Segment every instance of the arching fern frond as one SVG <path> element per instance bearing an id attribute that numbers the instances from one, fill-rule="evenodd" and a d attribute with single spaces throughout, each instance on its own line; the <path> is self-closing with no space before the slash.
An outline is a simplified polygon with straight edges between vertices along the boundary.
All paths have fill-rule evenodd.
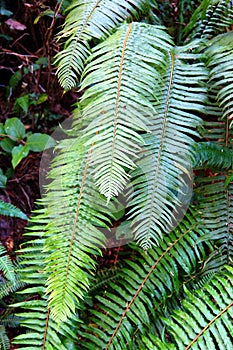
<path id="1" fill-rule="evenodd" d="M 163 233 L 171 231 L 173 222 L 176 221 L 185 202 L 184 191 L 189 191 L 192 186 L 192 172 L 193 142 L 192 135 L 197 134 L 196 129 L 202 123 L 197 114 L 205 112 L 205 94 L 206 90 L 204 83 L 207 78 L 207 73 L 202 63 L 196 63 L 194 54 L 185 53 L 185 48 L 176 48 L 171 50 L 167 61 L 161 89 L 162 92 L 155 103 L 156 112 L 153 119 L 149 141 L 142 153 L 141 159 L 136 163 L 138 167 L 132 175 L 132 183 L 134 187 L 131 200 L 129 204 L 132 208 L 130 213 L 133 220 L 133 232 L 136 239 L 144 249 L 148 249 L 152 244 L 157 244 Z M 187 193 L 186 199 L 191 197 Z"/>
<path id="2" fill-rule="evenodd" d="M 162 27 L 135 23 L 121 26 L 116 33 L 95 48 L 93 54 L 90 58 L 91 62 L 87 66 L 84 72 L 84 79 L 81 87 L 86 90 L 81 100 L 80 105 L 82 116 L 78 121 L 82 126 L 88 123 L 84 135 L 89 137 L 88 146 L 94 144 L 92 158 L 95 180 L 100 192 L 106 196 L 108 201 L 122 191 L 129 178 L 128 171 L 135 167 L 135 160 L 140 147 L 144 142 L 141 133 L 149 132 L 149 126 L 155 111 L 152 102 L 156 97 L 155 92 L 161 87 L 157 86 L 160 79 L 160 66 L 164 64 L 166 51 L 171 47 L 171 39 Z"/>
<path id="3" fill-rule="evenodd" d="M 134 247 L 137 251 L 137 255 L 134 259 L 125 261 L 125 266 L 120 270 L 119 279 L 115 282 L 109 283 L 109 286 L 101 296 L 97 296 L 93 302 L 96 309 L 91 311 L 92 315 L 83 331 L 80 334 L 80 348 L 86 348 L 90 350 L 103 349 L 125 349 L 126 347 L 133 348 L 133 344 L 137 344 L 137 339 L 149 329 L 152 320 L 158 320 L 157 313 L 162 312 L 164 304 L 171 293 L 179 293 L 181 278 L 181 274 L 191 274 L 197 267 L 199 261 L 204 258 L 206 253 L 203 245 L 196 245 L 197 238 L 203 235 L 202 229 L 197 227 L 193 216 L 189 213 L 177 229 L 161 241 L 160 246 L 148 250 L 146 254 L 141 250 Z"/>
<path id="4" fill-rule="evenodd" d="M 196 10 L 193 15 L 189 23 L 184 30 L 184 36 L 190 41 L 195 38 L 210 39 L 217 35 L 226 32 L 226 27 L 230 27 L 233 22 L 233 4 L 232 0 L 203 0 L 200 5 Z"/>
<path id="5" fill-rule="evenodd" d="M 90 52 L 89 41 L 94 38 L 99 39 L 106 36 L 121 23 L 126 20 L 131 18 L 144 9 L 149 2 L 146 0 L 120 0 L 122 1 L 110 0 L 105 1 L 101 0 L 90 0 L 86 1 L 78 0 L 74 0 L 68 10 L 68 14 L 66 18 L 65 26 L 59 35 L 60 39 L 65 38 L 66 40 L 65 48 L 57 55 L 55 63 L 58 65 L 58 77 L 63 89 L 68 90 L 75 86 L 77 81 L 78 76 L 80 76 L 84 67 L 84 63 Z"/>

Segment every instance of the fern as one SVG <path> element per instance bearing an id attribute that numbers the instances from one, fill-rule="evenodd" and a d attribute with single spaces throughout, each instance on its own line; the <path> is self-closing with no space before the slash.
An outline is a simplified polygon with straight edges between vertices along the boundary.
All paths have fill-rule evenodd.
<path id="1" fill-rule="evenodd" d="M 172 227 L 172 221 L 176 220 L 176 215 L 178 210 L 182 205 L 184 187 L 190 186 L 190 182 L 184 183 L 184 175 L 191 177 L 192 151 L 193 140 L 190 136 L 196 134 L 195 128 L 202 123 L 196 114 L 195 116 L 195 111 L 200 113 L 205 111 L 205 87 L 202 86 L 206 78 L 206 72 L 204 66 L 199 63 L 195 63 L 191 64 L 192 59 L 197 60 L 194 54 L 189 55 L 184 48 L 177 48 L 170 51 L 168 61 L 164 69 L 164 75 L 162 91 L 162 96 L 157 99 L 159 100 L 155 105 L 156 113 L 152 125 L 150 139 L 147 152 L 143 151 L 142 159 L 137 162 L 137 166 L 142 169 L 142 174 L 138 176 L 138 168 L 132 176 L 133 178 L 132 184 L 135 186 L 135 194 L 129 204 L 133 208 L 131 218 L 133 218 L 133 231 L 137 240 L 146 250 L 153 243 L 157 243 L 159 238 L 162 237 L 163 233 L 171 231 Z M 186 60 L 189 62 L 188 66 Z"/>
<path id="2" fill-rule="evenodd" d="M 232 132 L 229 127 L 232 111 L 232 52 L 231 33 L 219 35 L 232 27 L 232 0 L 203 0 L 191 20 L 184 35 L 189 43 L 177 47 L 162 25 L 131 21 L 142 12 L 148 14 L 147 22 L 152 15 L 151 1 L 100 1 L 74 1 L 70 7 L 60 38 L 66 41 L 65 48 L 57 57 L 59 79 L 65 89 L 75 87 L 79 76 L 82 95 L 76 105 L 70 137 L 60 143 L 49 173 L 50 181 L 41 209 L 33 214 L 25 236 L 29 238 L 20 251 L 22 255 L 20 272 L 21 280 L 28 287 L 19 294 L 27 296 L 16 304 L 21 318 L 21 325 L 28 330 L 14 340 L 24 349 L 66 349 L 70 346 L 79 349 L 170 349 L 207 348 L 206 338 L 210 340 L 210 350 L 220 341 L 220 347 L 232 345 L 232 328 L 229 320 L 232 315 L 232 290 L 227 285 L 228 278 L 230 287 L 233 281 L 231 268 L 224 269 L 226 265 L 232 265 Z M 132 256 L 124 260 L 115 273 L 110 268 L 104 281 L 94 275 L 99 257 L 106 244 L 106 230 L 115 229 L 125 219 L 130 223 L 135 240 L 131 247 Z M 114 213 L 119 210 L 118 196 L 124 196 L 125 205 L 120 206 L 125 215 L 116 223 Z M 196 193 L 192 197 L 193 178 Z M 193 164 L 197 168 L 193 177 Z M 194 212 L 190 204 L 196 207 Z"/>
<path id="3" fill-rule="evenodd" d="M 210 69 L 210 81 L 211 87 L 215 92 L 217 89 L 217 100 L 219 105 L 223 112 L 222 117 L 227 118 L 231 121 L 233 115 L 232 94 L 232 88 L 233 84 L 232 73 L 233 51 L 232 38 L 233 40 L 233 35 L 230 31 L 229 33 L 223 34 L 214 38 L 210 46 L 206 51 L 207 56 L 208 60 L 207 64 Z"/>
<path id="4" fill-rule="evenodd" d="M 131 261 L 127 260 L 124 267 L 120 270 L 120 276 L 116 282 L 110 282 L 109 285 L 103 296 L 97 296 L 94 304 L 99 308 L 92 311 L 93 316 L 89 321 L 94 327 L 87 326 L 84 333 L 80 333 L 81 337 L 89 340 L 88 342 L 84 341 L 80 344 L 82 347 L 90 349 L 124 349 L 127 343 L 131 348 L 138 338 L 134 336 L 135 329 L 143 333 L 150 325 L 151 319 L 156 319 L 156 315 L 163 312 L 164 305 L 171 294 L 179 293 L 179 289 L 182 288 L 179 281 L 182 275 L 190 274 L 197 268 L 196 261 L 205 257 L 205 250 L 203 245 L 196 246 L 195 242 L 197 238 L 204 234 L 201 228 L 196 227 L 194 216 L 190 214 L 186 218 L 178 228 L 164 239 L 157 248 L 148 250 L 146 254 L 137 249 L 138 255 L 135 261 Z M 183 254 L 180 256 L 179 249 L 180 245 L 184 247 Z M 193 245 L 195 246 L 193 252 L 188 248 Z"/>
<path id="5" fill-rule="evenodd" d="M 233 4 L 232 0 L 203 0 L 200 5 L 196 10 L 193 15 L 189 23 L 184 30 L 184 34 L 189 40 L 195 38 L 210 39 L 219 34 L 225 32 L 225 28 L 230 26 L 233 22 Z"/>
<path id="6" fill-rule="evenodd" d="M 10 216 L 12 217 L 16 217 L 20 218 L 24 220 L 28 220 L 28 217 L 18 208 L 11 204 L 0 200 L 0 215 Z"/>
<path id="7" fill-rule="evenodd" d="M 58 66 L 58 76 L 61 84 L 66 91 L 76 86 L 77 76 L 81 75 L 84 67 L 84 63 L 90 52 L 90 48 L 89 43 L 93 38 L 100 39 L 108 36 L 112 29 L 124 21 L 136 16 L 139 11 L 143 11 L 148 3 L 146 0 L 127 0 L 117 1 L 90 0 L 88 1 L 74 0 L 68 11 L 69 11 L 63 31 L 59 35 L 60 39 L 65 38 L 66 42 L 65 48 L 58 54 L 55 61 Z"/>
<path id="8" fill-rule="evenodd" d="M 0 244 L 0 270 L 1 274 L 0 281 L 0 299 L 4 306 L 3 298 L 9 295 L 17 290 L 22 286 L 22 282 L 20 280 L 19 276 L 16 272 L 17 265 L 12 262 L 10 258 L 7 254 L 6 249 Z M 12 327 L 19 324 L 19 320 L 17 319 L 11 318 L 10 319 L 8 315 L 10 311 L 5 309 L 5 312 L 1 314 L 0 319 L 1 324 L 0 327 L 0 348 L 6 350 L 10 349 L 10 344 L 9 339 L 6 332 L 5 326 L 9 326 Z"/>
<path id="9" fill-rule="evenodd" d="M 84 72 L 83 89 L 87 88 L 80 103 L 82 112 L 81 125 L 90 122 L 85 130 L 85 136 L 89 136 L 88 146 L 94 144 L 92 157 L 94 169 L 94 177 L 100 192 L 104 194 L 108 201 L 124 189 L 129 178 L 127 171 L 135 167 L 135 159 L 141 147 L 144 143 L 140 133 L 149 131 L 150 120 L 154 112 L 152 102 L 155 86 L 154 78 L 159 75 L 156 68 L 165 60 L 165 53 L 171 41 L 168 35 L 159 27 L 134 23 L 120 28 L 116 33 L 107 39 L 104 43 L 97 46 Z M 134 84 L 134 89 L 128 89 L 131 78 Z M 164 50 L 158 50 L 163 42 Z M 152 65 L 151 55 L 155 57 Z"/>
<path id="10" fill-rule="evenodd" d="M 154 347 L 157 349 L 209 349 L 216 349 L 216 341 L 217 343 L 218 349 L 232 349 L 233 333 L 232 323 L 233 313 L 233 295 L 232 291 L 233 281 L 233 271 L 232 267 L 226 267 L 226 269 L 214 277 L 209 284 L 205 285 L 204 289 L 196 292 L 195 295 L 188 293 L 188 299 L 183 302 L 185 311 L 175 311 L 171 320 L 167 320 L 165 321 L 168 326 L 168 331 L 172 336 L 175 347 L 169 347 L 169 344 L 163 344 L 157 342 L 158 347 Z"/>

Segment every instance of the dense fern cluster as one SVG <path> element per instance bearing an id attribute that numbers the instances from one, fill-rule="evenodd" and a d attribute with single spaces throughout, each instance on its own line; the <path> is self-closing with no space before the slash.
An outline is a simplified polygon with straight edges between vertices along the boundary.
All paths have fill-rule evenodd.
<path id="1" fill-rule="evenodd" d="M 20 273 L 22 282 L 27 284 L 25 301 L 15 304 L 20 309 L 21 325 L 29 330 L 14 339 L 21 349 L 182 349 L 233 349 L 233 280 L 232 259 L 233 255 L 232 236 L 232 133 L 231 129 L 233 85 L 232 81 L 233 65 L 233 2 L 229 0 L 203 0 L 182 33 L 183 46 L 177 46 L 159 19 L 155 1 L 138 0 L 90 1 L 74 0 L 67 12 L 66 23 L 59 37 L 65 42 L 65 47 L 56 57 L 60 82 L 64 89 L 79 88 L 83 93 L 74 112 L 72 129 L 69 137 L 58 144 L 58 154 L 53 161 L 49 175 L 51 180 L 41 208 L 34 214 L 24 237 L 30 237 L 21 250 Z M 95 276 L 96 258 L 107 244 L 105 232 L 113 227 L 114 220 L 119 219 L 120 195 L 125 196 L 123 216 L 134 242 L 125 248 L 131 255 L 131 259 L 123 257 L 113 274 L 109 271 Z M 153 18 L 153 25 L 148 19 Z"/>

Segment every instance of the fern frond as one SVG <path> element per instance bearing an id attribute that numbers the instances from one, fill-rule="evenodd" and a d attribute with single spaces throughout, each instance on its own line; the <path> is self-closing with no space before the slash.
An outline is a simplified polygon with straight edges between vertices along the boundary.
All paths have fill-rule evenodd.
<path id="1" fill-rule="evenodd" d="M 28 220 L 28 219 L 27 215 L 22 212 L 21 210 L 10 203 L 5 202 L 1 200 L 0 201 L 0 215 L 2 215 L 14 217 L 20 218 L 24 220 Z"/>
<path id="2" fill-rule="evenodd" d="M 184 48 L 176 48 L 170 52 L 163 80 L 162 93 L 155 105 L 156 113 L 150 129 L 151 133 L 148 144 L 144 148 L 141 158 L 136 164 L 140 170 L 136 169 L 132 176 L 133 190 L 129 204 L 132 208 L 130 212 L 133 223 L 133 232 L 136 239 L 144 249 L 148 249 L 152 244 L 157 244 L 163 233 L 170 231 L 174 222 L 176 222 L 180 212 L 184 206 L 185 201 L 191 198 L 187 194 L 185 199 L 185 192 L 190 190 L 192 186 L 192 162 L 194 142 L 192 136 L 197 134 L 196 129 L 202 123 L 197 114 L 205 112 L 205 95 L 206 89 L 203 82 L 207 79 L 207 73 L 203 65 L 195 62 L 195 55 L 183 52 Z"/>
<path id="3" fill-rule="evenodd" d="M 75 314 L 76 308 L 89 288 L 89 279 L 95 267 L 94 255 L 101 254 L 100 249 L 103 245 L 105 238 L 100 228 L 107 228 L 110 221 L 112 205 L 107 208 L 104 198 L 100 195 L 95 186 L 91 174 L 93 170 L 90 166 L 90 161 L 92 150 L 87 151 L 83 144 L 86 140 L 67 139 L 59 143 L 60 152 L 54 160 L 49 176 L 52 180 L 47 189 L 47 193 L 42 202 L 46 209 L 36 215 L 32 220 L 33 224 L 30 228 L 29 235 L 34 236 L 36 232 L 38 237 L 33 244 L 39 244 L 38 251 L 34 247 L 34 255 L 30 255 L 31 241 L 23 250 L 24 254 L 21 263 L 23 267 L 21 272 L 22 280 L 30 286 L 35 284 L 44 285 L 41 281 L 46 280 L 46 292 L 49 301 L 50 317 L 58 323 L 64 322 Z M 35 268 L 40 260 L 41 248 L 43 258 L 41 262 L 42 270 L 39 274 Z"/>
<path id="4" fill-rule="evenodd" d="M 168 326 L 168 331 L 172 338 L 176 349 L 201 349 L 216 350 L 216 344 L 219 350 L 232 349 L 233 335 L 232 318 L 233 320 L 233 271 L 232 267 L 227 267 L 222 271 L 218 273 L 202 290 L 198 290 L 195 294 L 187 293 L 188 297 L 183 303 L 185 311 L 175 311 L 171 319 L 165 321 Z M 169 345 L 155 342 L 157 346 L 154 348 L 163 350 L 168 348 L 170 349 Z"/>
<path id="5" fill-rule="evenodd" d="M 197 227 L 193 216 L 190 213 L 175 231 L 164 237 L 164 241 L 160 241 L 160 246 L 149 249 L 146 253 L 141 250 L 134 247 L 137 251 L 137 257 L 131 261 L 129 260 L 125 261 L 125 267 L 120 270 L 120 276 L 117 282 L 112 282 L 104 292 L 102 296 L 97 296 L 93 302 L 96 310 L 92 310 L 92 316 L 84 330 L 80 334 L 83 341 L 80 345 L 84 348 L 90 349 L 125 349 L 127 345 L 130 349 L 140 336 L 138 332 L 144 334 L 150 327 L 151 319 L 155 320 L 158 311 L 163 309 L 164 304 L 171 293 L 179 293 L 181 274 L 189 274 L 197 268 L 198 261 L 204 258 L 206 253 L 203 245 L 196 245 L 196 239 L 204 234 L 202 229 Z M 136 335 L 134 334 L 137 329 Z"/>
<path id="6" fill-rule="evenodd" d="M 222 145 L 209 142 L 199 142 L 194 145 L 195 150 L 195 154 L 194 167 L 199 169 L 200 168 L 207 168 L 228 169 L 232 167 L 233 161 L 233 154 L 232 150 L 227 147 Z"/>
<path id="7" fill-rule="evenodd" d="M 124 21 L 130 19 L 145 8 L 148 3 L 148 0 L 123 0 L 119 1 L 115 0 L 109 0 L 105 1 L 101 0 L 90 0 L 86 1 L 78 0 L 74 0 L 68 10 L 68 14 L 66 18 L 65 25 L 59 36 L 62 39 L 66 39 L 65 47 L 56 57 L 55 63 L 58 65 L 58 77 L 63 89 L 68 90 L 76 86 L 77 79 L 81 74 L 84 67 L 84 63 L 90 52 L 89 42 L 94 38 L 99 39 L 105 37 L 110 34 L 111 30 L 115 28 Z"/>
<path id="8" fill-rule="evenodd" d="M 233 4 L 232 0 L 203 0 L 200 5 L 196 10 L 193 15 L 189 23 L 184 30 L 184 34 L 188 39 L 190 41 L 195 38 L 210 39 L 217 35 L 225 32 L 227 27 L 229 28 L 232 23 L 233 25 Z"/>
<path id="9" fill-rule="evenodd" d="M 5 248 L 0 243 L 0 269 L 6 279 L 12 282 L 14 282 L 16 278 L 14 265 L 7 254 L 7 252 Z"/>
<path id="10" fill-rule="evenodd" d="M 152 103 L 156 87 L 160 78 L 159 69 L 164 63 L 166 50 L 171 47 L 171 40 L 167 33 L 160 27 L 137 23 L 121 26 L 116 33 L 95 48 L 91 60 L 84 72 L 84 79 L 81 87 L 86 90 L 80 103 L 82 116 L 79 122 L 82 126 L 89 122 L 84 135 L 89 137 L 88 145 L 94 144 L 92 157 L 94 169 L 94 177 L 100 192 L 106 196 L 108 201 L 122 191 L 129 179 L 128 170 L 135 167 L 134 161 L 140 148 L 144 141 L 140 133 L 148 132 L 152 117 L 155 112 Z"/>
<path id="11" fill-rule="evenodd" d="M 210 173 L 210 175 L 205 177 L 201 174 L 196 179 L 195 201 L 198 202 L 198 206 L 200 210 L 200 214 L 205 225 L 209 232 L 203 239 L 214 240 L 216 245 L 216 250 L 209 258 L 206 263 L 206 272 L 211 272 L 211 270 L 216 270 L 224 264 L 231 264 L 233 256 L 233 242 L 232 231 L 233 219 L 232 202 L 233 188 L 232 183 L 227 180 L 231 177 L 232 172 L 231 168 L 227 170 L 222 169 L 215 171 L 214 176 Z M 212 145 L 225 149 L 226 148 L 229 155 L 233 153 L 232 146 L 233 146 L 232 139 L 233 131 L 229 127 L 228 119 L 224 121 L 208 122 L 206 125 L 205 139 L 211 140 Z"/>
<path id="12" fill-rule="evenodd" d="M 217 92 L 217 100 L 221 109 L 223 113 L 222 117 L 230 120 L 232 125 L 233 113 L 233 104 L 232 100 L 233 90 L 233 39 L 233 33 L 229 32 L 218 36 L 211 41 L 211 45 L 209 47 L 206 51 L 207 59 L 208 57 L 207 65 L 210 70 L 209 77 L 209 83 L 212 89 Z"/>
<path id="13" fill-rule="evenodd" d="M 20 251 L 22 257 L 19 263 L 21 265 L 20 272 L 20 276 L 22 281 L 27 284 L 27 288 L 17 293 L 26 297 L 24 301 L 13 304 L 12 307 L 21 309 L 17 315 L 20 319 L 20 326 L 30 330 L 14 338 L 14 344 L 20 345 L 20 349 L 31 350 L 37 350 L 41 349 L 48 350 L 63 350 L 67 349 L 63 343 L 63 339 L 69 338 L 74 340 L 73 325 L 73 321 L 63 322 L 58 328 L 58 324 L 51 318 L 51 310 L 48 305 L 49 301 L 46 292 L 46 283 L 48 276 L 46 272 L 46 260 L 49 254 L 43 250 L 46 238 L 46 228 L 48 220 L 45 214 L 46 209 L 42 208 L 35 211 L 33 216 L 30 219 L 30 224 L 25 235 L 31 237 L 33 234 L 33 240 L 23 244 Z"/>
<path id="14" fill-rule="evenodd" d="M 9 339 L 6 333 L 5 327 L 1 325 L 0 326 L 0 349 L 5 350 L 9 350 L 10 348 L 10 344 Z"/>

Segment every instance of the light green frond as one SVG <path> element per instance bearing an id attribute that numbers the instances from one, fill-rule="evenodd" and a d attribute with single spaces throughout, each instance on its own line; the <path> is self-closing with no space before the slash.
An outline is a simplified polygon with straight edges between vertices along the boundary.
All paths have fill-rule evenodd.
<path id="1" fill-rule="evenodd" d="M 152 244 L 157 244 L 163 233 L 170 231 L 174 222 L 176 222 L 183 209 L 186 200 L 190 199 L 188 193 L 192 187 L 192 162 L 194 142 L 192 136 L 197 134 L 196 129 L 202 123 L 197 114 L 205 112 L 205 94 L 206 90 L 204 83 L 207 78 L 207 73 L 203 65 L 195 61 L 195 55 L 186 53 L 180 48 L 176 48 L 170 52 L 167 62 L 160 94 L 155 102 L 155 112 L 151 128 L 151 134 L 147 137 L 148 141 L 142 152 L 141 159 L 136 163 L 138 167 L 132 175 L 132 182 L 133 188 L 129 204 L 132 208 L 130 212 L 133 223 L 133 230 L 136 239 L 144 249 L 148 249 Z"/>
<path id="2" fill-rule="evenodd" d="M 76 308 L 79 303 L 88 289 L 89 285 L 89 276 L 94 269 L 95 263 L 92 256 L 100 253 L 100 247 L 102 247 L 105 239 L 103 234 L 99 228 L 106 228 L 109 223 L 111 215 L 111 206 L 106 207 L 104 198 L 100 195 L 95 186 L 91 174 L 93 170 L 90 166 L 90 162 L 92 149 L 87 152 L 83 145 L 83 141 L 68 139 L 60 144 L 61 149 L 59 154 L 55 159 L 50 175 L 53 181 L 48 187 L 48 192 L 43 204 L 47 205 L 46 214 L 50 223 L 47 228 L 44 250 L 47 254 L 45 271 L 48 277 L 47 283 L 47 293 L 49 296 L 49 306 L 51 309 L 51 317 L 59 323 L 64 321 L 75 313 Z M 69 151 L 69 157 L 66 156 Z"/>
<path id="3" fill-rule="evenodd" d="M 135 15 L 144 9 L 149 2 L 146 0 L 123 0 L 119 1 L 115 0 L 109 0 L 105 1 L 101 0 L 90 0 L 86 1 L 80 0 L 74 0 L 68 9 L 68 13 L 63 30 L 59 34 L 60 39 L 66 39 L 65 48 L 56 57 L 55 63 L 58 65 L 58 77 L 63 89 L 68 90 L 76 86 L 77 79 L 81 74 L 84 67 L 84 63 L 90 51 L 89 44 L 90 40 L 94 38 L 99 39 L 106 36 L 121 23 Z"/>
<path id="4" fill-rule="evenodd" d="M 62 322 L 60 326 L 51 318 L 51 311 L 48 305 L 48 296 L 46 296 L 46 281 L 48 277 L 46 270 L 46 263 L 49 253 L 43 251 L 46 239 L 45 235 L 47 220 L 44 207 L 35 211 L 31 219 L 25 235 L 31 237 L 33 234 L 33 240 L 25 243 L 20 251 L 22 255 L 20 263 L 20 274 L 21 280 L 27 284 L 27 287 L 18 293 L 25 296 L 25 300 L 12 305 L 18 312 L 21 327 L 26 328 L 27 332 L 21 334 L 14 339 L 14 344 L 20 345 L 20 349 L 31 350 L 37 350 L 41 349 L 48 350 L 63 350 L 68 349 L 63 345 L 63 340 L 67 338 L 74 339 L 73 326 L 73 321 Z"/>
<path id="5" fill-rule="evenodd" d="M 129 178 L 128 171 L 135 167 L 135 159 L 144 141 L 140 133 L 149 132 L 149 127 L 155 113 L 152 101 L 158 96 L 154 96 L 155 91 L 159 89 L 160 67 L 164 65 L 166 51 L 171 47 L 171 40 L 167 33 L 160 27 L 137 23 L 133 23 L 119 28 L 117 32 L 95 48 L 90 62 L 85 69 L 82 88 L 86 90 L 80 103 L 82 115 L 78 121 L 82 126 L 88 123 L 85 130 L 85 137 L 89 137 L 87 145 L 93 145 L 92 161 L 94 169 L 94 177 L 100 192 L 106 196 L 108 201 L 119 193 L 125 186 Z"/>
<path id="6" fill-rule="evenodd" d="M 198 8 L 197 8 L 192 17 L 189 24 L 185 27 L 184 32 L 185 38 L 186 36 L 189 41 L 195 38 L 209 39 L 219 34 L 225 32 L 226 28 L 230 26 L 233 22 L 233 5 L 232 0 L 203 0 Z"/>
<path id="7" fill-rule="evenodd" d="M 91 311 L 92 316 L 87 322 L 89 323 L 80 334 L 80 348 L 86 348 L 90 350 L 103 349 L 126 349 L 126 343 L 129 348 L 137 348 L 136 345 L 142 334 L 145 334 L 155 322 L 159 324 L 159 313 L 164 313 L 164 305 L 169 297 L 174 293 L 178 295 L 181 287 L 181 275 L 186 274 L 191 274 L 197 268 L 198 262 L 203 259 L 206 253 L 203 245 L 196 245 L 196 239 L 204 234 L 201 228 L 197 228 L 192 215 L 188 214 L 177 229 L 160 242 L 160 246 L 149 250 L 145 253 L 134 245 L 133 247 L 137 253 L 136 257 L 125 261 L 125 267 L 121 268 L 119 274 L 117 281 L 110 282 L 108 288 L 107 286 L 102 295 L 96 297 L 93 301 L 96 309 Z"/>
<path id="8" fill-rule="evenodd" d="M 233 36 L 232 31 L 218 36 L 211 41 L 211 45 L 209 47 L 206 51 L 207 59 L 208 57 L 207 65 L 210 70 L 209 77 L 209 81 L 210 89 L 217 92 L 217 97 L 216 97 L 223 114 L 222 113 L 223 118 L 227 118 L 231 121 L 233 117 L 233 104 L 232 100 L 233 94 Z"/>
<path id="9" fill-rule="evenodd" d="M 232 350 L 233 334 L 232 320 L 233 318 L 233 271 L 232 267 L 227 267 L 213 278 L 210 283 L 206 285 L 202 290 L 198 290 L 195 294 L 188 293 L 188 299 L 183 302 L 185 310 L 183 311 L 175 311 L 171 319 L 165 321 L 168 326 L 168 333 L 172 338 L 175 349 L 180 350 L 188 349 L 197 350 L 216 350 L 216 345 L 219 350 Z M 163 350 L 166 349 L 165 344 L 161 346 L 157 342 L 158 346 L 149 349 L 159 349 Z M 169 344 L 168 345 L 167 349 L 170 349 Z"/>

